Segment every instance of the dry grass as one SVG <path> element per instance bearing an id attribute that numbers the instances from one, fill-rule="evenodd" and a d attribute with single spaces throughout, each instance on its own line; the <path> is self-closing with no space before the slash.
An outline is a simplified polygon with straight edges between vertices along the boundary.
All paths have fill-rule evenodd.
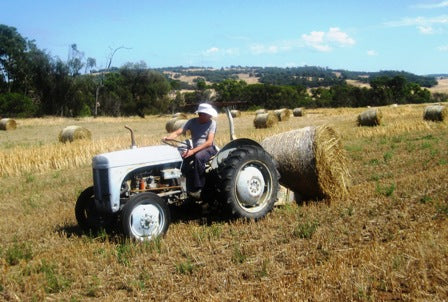
<path id="1" fill-rule="evenodd" d="M 374 128 L 356 127 L 356 117 L 364 108 L 307 110 L 307 116 L 288 120 L 268 129 L 253 129 L 254 112 L 244 112 L 235 122 L 235 132 L 238 137 L 247 137 L 260 141 L 277 133 L 307 126 L 329 125 L 339 133 L 349 158 L 349 169 L 354 181 L 348 197 L 331 203 L 315 202 L 301 205 L 289 204 L 276 208 L 267 218 L 257 222 L 220 221 L 194 213 L 176 213 L 166 237 L 147 244 L 136 244 L 123 241 L 121 236 L 103 233 L 96 236 L 81 235 L 74 219 L 74 203 L 80 191 L 91 184 L 90 157 L 97 153 L 130 146 L 130 140 L 125 123 L 135 129 L 137 145 L 159 144 L 166 132 L 164 126 L 169 117 L 114 119 L 49 119 L 19 120 L 15 132 L 0 131 L 0 192 L 2 197 L 0 227 L 0 300 L 13 301 L 51 300 L 62 301 L 83 301 L 87 300 L 118 301 L 128 300 L 199 301 L 344 301 L 351 300 L 366 301 L 399 300 L 444 301 L 448 295 L 448 131 L 446 123 L 425 122 L 422 118 L 424 105 L 417 106 L 382 107 L 383 125 Z M 92 130 L 92 141 L 59 144 L 56 135 L 65 125 L 78 124 Z M 228 125 L 224 113 L 218 116 L 218 144 L 224 145 L 229 136 Z"/>
<path id="2" fill-rule="evenodd" d="M 438 83 L 436 86 L 429 88 L 430 92 L 433 93 L 448 93 L 448 78 L 441 78 L 443 79 L 438 79 Z"/>

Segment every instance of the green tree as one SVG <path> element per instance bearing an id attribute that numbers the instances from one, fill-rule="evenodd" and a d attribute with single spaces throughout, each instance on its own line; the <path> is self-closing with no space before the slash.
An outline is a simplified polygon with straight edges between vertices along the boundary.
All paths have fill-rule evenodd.
<path id="1" fill-rule="evenodd" d="M 69 57 L 67 63 L 69 71 L 70 76 L 76 76 L 80 75 L 80 70 L 83 68 L 85 64 L 83 63 L 84 53 L 78 50 L 77 45 L 78 44 L 73 44 L 70 46 Z"/>
<path id="2" fill-rule="evenodd" d="M 0 24 L 0 72 L 3 83 L 4 91 L 9 92 L 20 92 L 26 95 L 26 87 L 25 83 L 26 79 L 26 60 L 27 40 L 20 35 L 15 28 Z"/>
<path id="3" fill-rule="evenodd" d="M 170 90 L 170 84 L 163 75 L 157 72 L 148 70 L 144 62 L 134 64 L 128 63 L 120 69 L 124 84 L 131 94 L 132 100 L 128 107 L 124 108 L 126 114 L 136 114 L 144 118 L 145 113 L 156 113 L 168 110 L 169 103 L 167 99 L 165 98 Z"/>
<path id="4" fill-rule="evenodd" d="M 227 79 L 219 83 L 213 85 L 213 89 L 214 88 L 218 94 L 218 102 L 233 102 L 244 101 L 244 93 L 247 86 L 246 82 L 242 80 L 238 81 L 234 79 Z"/>
<path id="5" fill-rule="evenodd" d="M 8 117 L 30 117 L 34 115 L 37 109 L 36 106 L 30 98 L 21 94 L 17 93 L 6 93 L 4 94 L 0 94 L 0 115 Z"/>

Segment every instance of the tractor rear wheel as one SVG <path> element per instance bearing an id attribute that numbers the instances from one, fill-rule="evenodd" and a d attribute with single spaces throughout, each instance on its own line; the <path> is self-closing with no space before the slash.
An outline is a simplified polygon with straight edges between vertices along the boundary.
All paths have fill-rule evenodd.
<path id="1" fill-rule="evenodd" d="M 243 145 L 230 153 L 228 157 L 221 163 L 218 169 L 218 176 L 220 189 L 220 193 L 232 216 L 238 218 L 258 219 L 263 217 L 272 210 L 274 203 L 276 202 L 279 188 L 279 174 L 275 162 L 272 158 L 263 148 L 250 145 Z"/>
<path id="2" fill-rule="evenodd" d="M 123 233 L 129 237 L 141 241 L 154 239 L 156 237 L 165 234 L 168 229 L 171 219 L 170 211 L 166 203 L 162 198 L 155 194 L 150 192 L 138 194 L 131 198 L 125 205 L 122 212 Z"/>

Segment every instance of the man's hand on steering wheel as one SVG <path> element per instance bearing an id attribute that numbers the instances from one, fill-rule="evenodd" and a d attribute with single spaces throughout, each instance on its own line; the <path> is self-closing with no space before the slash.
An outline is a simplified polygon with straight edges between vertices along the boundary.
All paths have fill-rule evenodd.
<path id="1" fill-rule="evenodd" d="M 168 137 L 164 137 L 162 140 L 162 142 L 170 146 L 175 147 L 179 147 L 179 145 L 184 145 L 187 149 L 190 149 L 190 146 L 185 142 L 176 140 Z M 183 146 L 181 147 L 185 148 Z"/>

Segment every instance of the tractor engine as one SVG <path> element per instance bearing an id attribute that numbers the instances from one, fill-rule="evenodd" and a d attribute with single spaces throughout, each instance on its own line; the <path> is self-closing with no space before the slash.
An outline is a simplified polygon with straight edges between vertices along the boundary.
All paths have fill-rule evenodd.
<path id="1" fill-rule="evenodd" d="M 101 154 L 94 157 L 92 161 L 95 201 L 97 208 L 102 212 L 111 213 L 118 212 L 124 205 L 129 198 L 136 194 L 144 192 L 152 192 L 163 198 L 166 198 L 168 202 L 172 202 L 175 194 L 182 193 L 181 171 L 182 159 L 178 150 L 169 146 L 162 145 L 124 150 Z"/>
<path id="2" fill-rule="evenodd" d="M 147 167 L 138 170 L 130 174 L 123 182 L 121 187 L 120 196 L 121 199 L 129 198 L 133 195 L 143 192 L 152 192 L 159 195 L 166 196 L 170 196 L 179 193 L 179 190 L 185 191 L 185 179 L 182 175 L 180 169 L 176 168 Z"/>

